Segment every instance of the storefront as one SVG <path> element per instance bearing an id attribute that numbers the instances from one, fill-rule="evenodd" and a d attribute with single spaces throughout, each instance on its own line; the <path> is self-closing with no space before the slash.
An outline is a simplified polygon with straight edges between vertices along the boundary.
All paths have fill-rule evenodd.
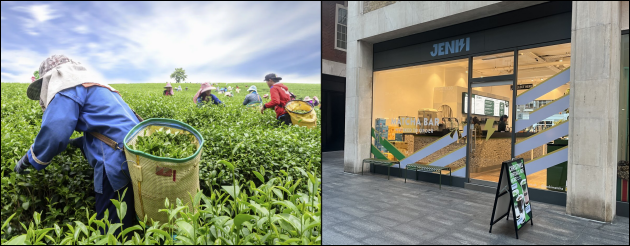
<path id="1" fill-rule="evenodd" d="M 372 56 L 371 157 L 401 161 L 401 168 L 392 170 L 392 175 L 415 177 L 415 173 L 404 169 L 409 164 L 421 164 L 451 168 L 451 173 L 443 171 L 443 175 L 452 175 L 456 186 L 480 190 L 496 189 L 502 162 L 514 158 L 524 158 L 529 185 L 534 200 L 566 206 L 567 201 L 570 140 L 572 64 L 576 62 L 571 55 L 582 50 L 572 46 L 572 2 L 548 2 L 428 31 L 374 43 L 372 47 Z M 622 37 L 621 77 L 619 88 L 619 139 L 619 160 L 628 160 L 628 31 Z M 627 181 L 618 181 L 619 201 L 627 201 Z M 437 174 L 426 174 L 417 176 L 422 181 L 438 182 Z M 387 174 L 387 168 L 374 167 L 373 171 Z"/>

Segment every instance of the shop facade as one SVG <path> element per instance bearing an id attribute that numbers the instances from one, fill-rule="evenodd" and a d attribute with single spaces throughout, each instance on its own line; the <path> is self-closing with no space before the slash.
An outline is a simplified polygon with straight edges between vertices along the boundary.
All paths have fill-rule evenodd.
<path id="1" fill-rule="evenodd" d="M 532 200 L 565 205 L 569 214 L 609 222 L 618 214 L 627 216 L 627 178 L 623 181 L 617 170 L 619 161 L 628 160 L 628 79 L 627 2 L 460 2 L 399 2 L 384 4 L 363 1 L 349 3 L 344 168 L 346 172 L 360 172 L 363 159 L 371 157 L 401 161 L 401 168 L 392 170 L 392 175 L 417 175 L 405 171 L 406 165 L 415 164 L 449 167 L 456 186 L 493 192 L 499 177 L 501 162 L 515 158 L 524 158 Z M 437 182 L 438 174 L 420 174 L 417 179 Z M 387 172 L 386 168 L 375 167 L 375 172 Z"/>

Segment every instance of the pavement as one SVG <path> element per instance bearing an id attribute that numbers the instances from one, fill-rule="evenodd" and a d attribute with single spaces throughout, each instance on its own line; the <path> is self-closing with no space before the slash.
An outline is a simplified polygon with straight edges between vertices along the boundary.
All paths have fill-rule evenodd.
<path id="1" fill-rule="evenodd" d="M 513 221 L 504 219 L 493 226 L 492 233 L 489 233 L 490 223 L 494 200 L 494 194 L 445 185 L 440 190 L 437 184 L 412 180 L 408 180 L 404 184 L 404 179 L 395 177 L 388 181 L 386 175 L 374 174 L 367 172 L 363 175 L 343 172 L 343 152 L 323 152 L 323 244 L 328 245 L 386 244 L 391 245 L 480 244 L 530 245 L 575 244 L 612 244 L 629 245 L 629 218 L 617 216 L 612 223 L 603 223 L 566 215 L 565 207 L 532 201 L 533 226 L 528 223 L 519 230 L 519 239 L 515 238 Z"/>

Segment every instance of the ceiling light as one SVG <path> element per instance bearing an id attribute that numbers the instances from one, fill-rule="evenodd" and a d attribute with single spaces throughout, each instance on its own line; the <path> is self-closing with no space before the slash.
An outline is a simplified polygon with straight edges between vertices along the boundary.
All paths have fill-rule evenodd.
<path id="1" fill-rule="evenodd" d="M 558 61 L 562 62 L 564 60 L 561 59 Z"/>
<path id="2" fill-rule="evenodd" d="M 541 82 L 543 79 L 544 78 L 540 78 Z"/>

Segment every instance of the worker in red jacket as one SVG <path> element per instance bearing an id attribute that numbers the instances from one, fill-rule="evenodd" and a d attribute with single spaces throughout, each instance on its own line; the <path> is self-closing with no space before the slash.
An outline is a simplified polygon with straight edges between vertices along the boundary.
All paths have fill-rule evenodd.
<path id="1" fill-rule="evenodd" d="M 284 108 L 287 102 L 291 100 L 290 98 L 291 94 L 286 86 L 279 81 L 283 78 L 277 76 L 273 73 L 266 75 L 264 80 L 270 88 L 270 93 L 271 101 L 263 106 L 260 113 L 264 113 L 264 110 L 268 108 L 274 108 L 275 110 L 277 119 L 282 123 L 289 125 L 291 124 L 291 119 L 289 115 Z"/>

